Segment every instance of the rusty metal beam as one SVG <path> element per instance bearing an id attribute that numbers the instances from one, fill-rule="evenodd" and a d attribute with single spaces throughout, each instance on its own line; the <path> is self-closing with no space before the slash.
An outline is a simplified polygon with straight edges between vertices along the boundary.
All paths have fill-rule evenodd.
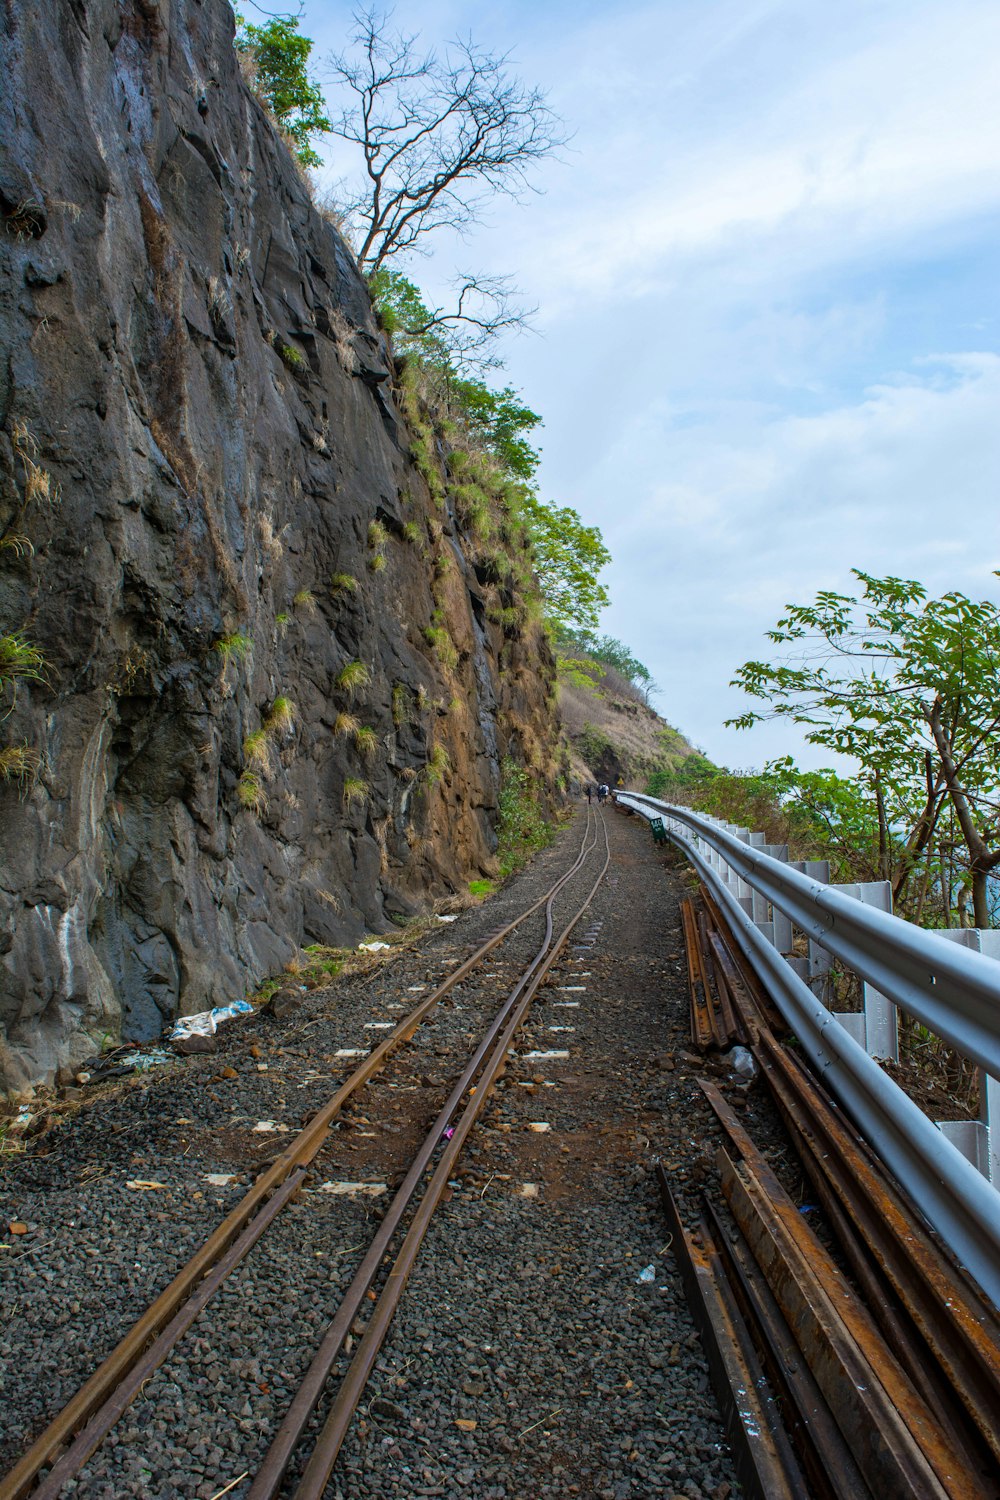
<path id="1" fill-rule="evenodd" d="M 742 983 L 744 995 L 750 999 L 750 1010 L 740 1006 L 740 996 L 736 995 L 737 1005 L 741 1010 L 741 1020 L 745 1028 L 762 1020 L 776 1036 L 785 1036 L 788 1032 L 787 1024 L 753 967 L 737 943 L 733 941 L 729 926 L 711 892 L 703 884 L 700 894 L 714 926 L 723 938 L 727 953 L 734 967 L 735 974 Z"/>
<path id="2" fill-rule="evenodd" d="M 756 1500 L 810 1500 L 810 1493 L 785 1433 L 778 1407 L 767 1385 L 751 1339 L 726 1276 L 720 1252 L 707 1219 L 703 1217 L 696 1234 L 690 1235 L 684 1228 L 663 1167 L 658 1165 L 657 1176 L 673 1247 L 691 1311 L 699 1330 L 742 1488 Z"/>
<path id="3" fill-rule="evenodd" d="M 877 1158 L 801 1062 L 778 1043 L 767 1027 L 754 1027 L 753 1052 L 851 1266 L 891 1347 L 987 1486 L 992 1465 L 1000 1465 L 1000 1318 L 989 1300 L 954 1261 Z M 750 967 L 716 907 L 716 925 L 741 970 Z M 746 1026 L 748 994 L 734 993 Z M 763 987 L 750 969 L 755 989 L 752 1004 L 758 1004 Z"/>
<path id="4" fill-rule="evenodd" d="M 878 1287 L 898 1300 L 921 1339 L 908 1339 L 913 1364 L 941 1368 L 950 1390 L 991 1454 L 993 1465 L 1000 1465 L 1000 1320 L 991 1305 L 928 1230 L 877 1160 L 798 1062 L 764 1032 L 753 1049 L 756 1059 L 796 1140 L 801 1143 L 802 1159 L 818 1193 L 823 1190 L 867 1248 Z"/>
<path id="5" fill-rule="evenodd" d="M 680 905 L 688 973 L 691 1040 L 703 1052 L 713 1045 L 714 1038 L 710 999 L 704 977 L 697 926 L 691 901 L 685 898 Z"/>
<path id="6" fill-rule="evenodd" d="M 871 1490 L 897 1500 L 982 1500 L 978 1478 L 968 1470 L 892 1355 L 859 1298 L 750 1142 L 749 1156 L 736 1165 L 723 1150 L 718 1158 L 724 1194 L 840 1427 Z"/>
<path id="7" fill-rule="evenodd" d="M 764 1277 L 738 1230 L 723 1225 L 713 1204 L 704 1197 L 704 1212 L 723 1260 L 733 1291 L 761 1358 L 764 1373 L 779 1402 L 786 1430 L 798 1457 L 813 1500 L 868 1500 L 871 1494 L 819 1388 L 794 1339 Z"/>

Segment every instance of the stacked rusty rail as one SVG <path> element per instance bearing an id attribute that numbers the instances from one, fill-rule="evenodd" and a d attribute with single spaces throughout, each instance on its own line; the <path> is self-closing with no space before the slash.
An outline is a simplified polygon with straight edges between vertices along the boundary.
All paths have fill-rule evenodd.
<path id="1" fill-rule="evenodd" d="M 687 959 L 692 1040 L 701 1048 L 713 1046 L 723 1049 L 742 1039 L 734 1012 L 725 961 L 719 967 L 719 954 L 713 950 L 711 940 L 715 933 L 707 927 L 705 905 L 696 906 L 691 900 L 683 900 L 680 907 Z"/>
<path id="2" fill-rule="evenodd" d="M 416 1031 L 440 1000 L 474 971 L 498 945 L 543 906 L 546 924 L 542 943 L 493 1018 L 413 1160 L 318 1349 L 314 1361 L 250 1490 L 255 1500 L 278 1494 L 290 1461 L 305 1432 L 352 1324 L 367 1306 L 372 1314 L 295 1493 L 297 1500 L 317 1500 L 322 1494 L 426 1232 L 464 1143 L 506 1065 L 512 1043 L 535 996 L 594 897 L 611 860 L 602 814 L 588 810 L 586 828 L 577 857 L 546 893 L 474 951 L 371 1052 L 232 1211 L 0 1483 L 0 1500 L 55 1500 L 72 1481 L 228 1277 L 303 1187 L 309 1166 L 327 1141 L 329 1129 L 347 1102 Z M 594 853 L 599 872 L 567 924 L 556 935 L 552 916 L 555 899 Z M 410 1223 L 387 1277 L 382 1268 L 397 1232 L 402 1233 L 407 1217 Z"/>
<path id="3" fill-rule="evenodd" d="M 928 1222 L 991 1300 L 1000 1307 L 1000 1192 L 980 1168 L 993 1158 L 988 1102 L 1000 1092 L 1000 963 L 870 905 L 777 857 L 753 841 L 764 836 L 724 826 L 702 814 L 643 795 L 619 793 L 618 801 L 652 824 L 659 820 L 719 907 L 740 951 L 749 957 L 805 1057 Z M 885 1007 L 906 1011 L 985 1071 L 986 1118 L 967 1134 L 968 1156 L 950 1129 L 936 1125 L 879 1065 L 868 1045 L 891 1033 Z M 810 967 L 837 960 L 865 983 L 864 1044 L 857 1027 L 834 1015 L 812 989 L 800 945 L 808 946 Z"/>
<path id="4" fill-rule="evenodd" d="M 701 1326 L 744 1486 L 761 1497 L 815 1495 L 827 1500 L 896 1496 L 962 1500 L 1000 1495 L 1000 1321 L 997 1311 L 927 1226 L 923 1218 L 801 1061 L 776 1037 L 766 993 L 715 906 L 693 902 L 684 922 L 692 987 L 692 1040 L 704 1051 L 730 1042 L 709 1034 L 700 1011 L 720 1014 L 723 986 L 741 1038 L 747 1044 L 787 1126 L 837 1252 L 818 1237 L 755 1144 L 739 1116 L 710 1081 L 699 1081 L 729 1141 L 717 1159 L 730 1225 L 706 1199 L 696 1232 L 685 1230 L 662 1168 L 659 1181 L 692 1305 Z M 706 976 L 720 988 L 696 1006 Z"/>

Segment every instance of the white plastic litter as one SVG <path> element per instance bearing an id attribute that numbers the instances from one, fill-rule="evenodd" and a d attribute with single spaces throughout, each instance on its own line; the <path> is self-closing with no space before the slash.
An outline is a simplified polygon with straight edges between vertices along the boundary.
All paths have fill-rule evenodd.
<path id="1" fill-rule="evenodd" d="M 654 1265 L 647 1265 L 640 1273 L 635 1284 L 649 1284 L 655 1281 L 656 1274 Z"/>
<path id="2" fill-rule="evenodd" d="M 243 1014 L 252 1014 L 253 1008 L 246 1000 L 237 1000 L 226 1006 L 215 1007 L 209 1011 L 190 1016 L 179 1018 L 169 1035 L 169 1040 L 176 1040 L 193 1035 L 212 1036 L 222 1022 Z"/>
<path id="3" fill-rule="evenodd" d="M 727 1060 L 734 1071 L 741 1076 L 747 1078 L 752 1078 L 756 1071 L 756 1064 L 750 1052 L 744 1046 L 735 1046 L 727 1055 Z"/>
<path id="4" fill-rule="evenodd" d="M 385 951 L 389 949 L 390 945 L 384 942 L 373 940 L 374 941 L 363 942 L 358 945 L 358 951 L 368 952 Z"/>
<path id="5" fill-rule="evenodd" d="M 442 923 L 450 923 L 459 919 L 457 913 L 452 915 L 438 915 L 437 920 Z"/>

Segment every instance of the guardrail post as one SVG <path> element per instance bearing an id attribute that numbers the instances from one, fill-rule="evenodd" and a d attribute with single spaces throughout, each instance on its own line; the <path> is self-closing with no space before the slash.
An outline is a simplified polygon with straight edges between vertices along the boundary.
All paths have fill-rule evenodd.
<path id="1" fill-rule="evenodd" d="M 751 896 L 751 912 L 752 920 L 769 942 L 773 942 L 773 927 L 770 920 L 770 905 L 765 896 L 748 886 Z M 764 851 L 766 847 L 766 835 L 760 832 L 750 832 L 747 841 L 752 848 Z"/>
<path id="2" fill-rule="evenodd" d="M 831 966 L 831 955 L 821 945 L 810 939 L 808 945 L 808 959 L 794 957 L 788 960 L 799 977 L 805 980 L 818 998 L 823 1000 L 826 978 Z M 812 879 L 824 884 L 829 884 L 829 861 L 789 861 L 790 867 Z"/>
<path id="3" fill-rule="evenodd" d="M 775 906 L 771 904 L 770 940 L 777 950 L 787 957 L 792 953 L 793 933 L 791 920 Z M 783 863 L 789 863 L 789 849 L 787 844 L 777 845 L 769 845 L 765 844 L 762 849 L 765 854 Z"/>
<path id="4" fill-rule="evenodd" d="M 1000 1187 L 1000 1082 L 980 1068 L 978 1072 L 979 1094 L 979 1119 L 972 1121 L 938 1121 L 938 1128 L 965 1157 L 996 1186 Z M 1000 930 L 952 928 L 940 930 L 939 935 L 990 958 L 1000 961 Z"/>
<path id="5" fill-rule="evenodd" d="M 862 1010 L 861 1014 L 836 1012 L 835 1017 L 867 1051 L 870 1056 L 895 1061 L 899 1061 L 898 1032 L 898 1019 L 896 1008 L 889 999 L 865 981 L 862 986 Z M 831 886 L 863 904 L 888 913 L 892 914 L 892 894 L 890 881 L 877 882 L 835 883 Z"/>
<path id="6" fill-rule="evenodd" d="M 745 912 L 753 919 L 753 902 L 754 892 L 750 884 L 735 872 L 732 873 L 731 889 Z M 754 836 L 749 828 L 732 826 L 729 829 L 733 836 L 745 844 L 750 845 Z"/>

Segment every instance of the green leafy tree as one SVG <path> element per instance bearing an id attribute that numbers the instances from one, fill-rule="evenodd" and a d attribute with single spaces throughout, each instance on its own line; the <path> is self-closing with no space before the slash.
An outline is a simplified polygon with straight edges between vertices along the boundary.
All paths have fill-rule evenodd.
<path id="1" fill-rule="evenodd" d="M 502 362 L 494 349 L 496 338 L 502 331 L 526 328 L 532 312 L 516 303 L 507 278 L 468 275 L 457 279 L 453 286 L 455 297 L 451 311 L 441 306 L 429 307 L 422 292 L 402 273 L 383 264 L 371 271 L 368 278 L 370 293 L 379 310 L 386 331 L 396 336 L 397 347 L 403 352 L 418 352 L 423 360 L 445 368 L 453 380 L 459 369 L 484 371 L 498 367 Z"/>
<path id="2" fill-rule="evenodd" d="M 295 145 L 297 158 L 304 167 L 321 166 L 321 159 L 311 145 L 312 137 L 331 131 L 331 122 L 327 115 L 322 90 L 309 77 L 307 66 L 313 44 L 311 40 L 299 34 L 299 17 L 275 16 L 262 26 L 256 26 L 237 16 L 236 48 L 251 61 L 255 76 L 255 87 L 278 125 L 290 136 Z"/>
<path id="3" fill-rule="evenodd" d="M 531 492 L 525 491 L 519 508 L 531 539 L 535 566 L 547 615 L 555 626 L 595 628 L 601 611 L 609 602 L 607 590 L 599 581 L 598 574 L 612 560 L 598 528 L 586 526 L 575 509 L 543 503 Z"/>
<path id="4" fill-rule="evenodd" d="M 369 289 L 384 329 L 393 339 L 399 353 L 419 355 L 420 360 L 450 372 L 452 361 L 447 342 L 442 331 L 434 322 L 434 315 L 426 304 L 423 294 L 416 284 L 399 272 L 384 267 L 375 270 L 368 277 Z"/>
<path id="5" fill-rule="evenodd" d="M 733 683 L 768 704 L 728 722 L 745 729 L 764 719 L 785 717 L 807 728 L 807 740 L 857 759 L 859 780 L 874 798 L 881 872 L 895 865 L 894 888 L 898 897 L 928 850 L 945 808 L 950 809 L 961 839 L 976 926 L 990 926 L 989 878 L 1000 865 L 1000 766 L 995 745 L 1000 728 L 1000 610 L 990 601 L 975 602 L 956 590 L 931 600 L 920 583 L 893 577 L 879 578 L 854 570 L 863 588 L 856 596 L 822 590 L 811 605 L 789 606 L 768 639 L 791 649 L 777 664 L 751 660 L 739 668 Z M 898 862 L 892 850 L 902 831 Z"/>
<path id="6" fill-rule="evenodd" d="M 508 386 L 498 392 L 491 390 L 481 380 L 457 379 L 452 382 L 452 388 L 470 433 L 484 446 L 511 477 L 530 483 L 539 464 L 539 452 L 528 442 L 526 434 L 541 424 L 542 418 L 523 404 L 517 392 Z"/>

